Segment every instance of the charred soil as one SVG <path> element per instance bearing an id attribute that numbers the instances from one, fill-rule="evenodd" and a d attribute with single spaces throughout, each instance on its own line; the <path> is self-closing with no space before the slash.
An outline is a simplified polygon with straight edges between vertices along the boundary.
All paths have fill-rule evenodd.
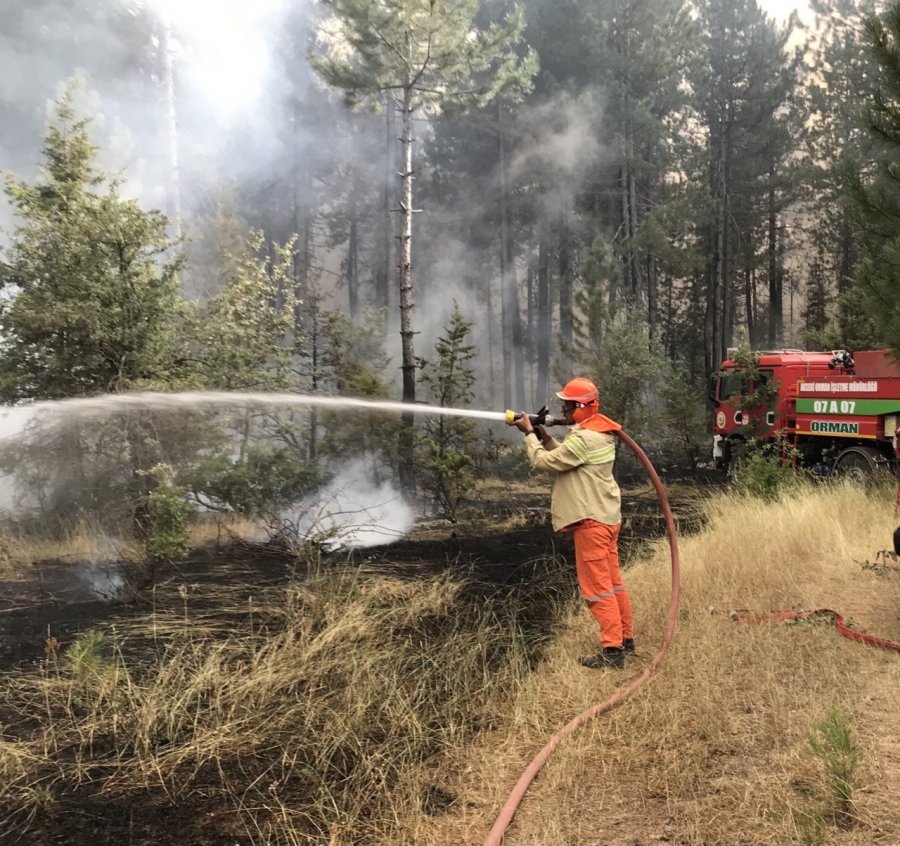
<path id="1" fill-rule="evenodd" d="M 119 597 L 91 596 L 90 568 L 69 581 L 57 564 L 37 566 L 17 579 L 0 583 L 0 669 L 9 680 L 52 674 L 69 647 L 90 631 L 126 629 L 131 633 L 116 646 L 127 665 L 138 667 L 159 654 L 158 634 L 146 628 L 136 635 L 135 622 L 149 617 L 171 621 L 187 617 L 211 650 L 217 641 L 239 631 L 277 634 L 282 620 L 261 610 L 266 602 L 308 579 L 311 564 L 284 547 L 236 542 L 195 551 L 188 559 L 157 572 L 153 587 L 128 591 L 128 565 L 113 562 L 103 566 L 104 585 L 118 585 Z M 576 596 L 570 539 L 551 531 L 546 516 L 546 493 L 522 490 L 482 514 L 478 524 L 422 524 L 406 539 L 386 546 L 316 555 L 315 571 L 350 571 L 358 581 L 402 583 L 449 575 L 463 584 L 454 598 L 455 628 L 463 628 L 486 607 L 520 631 L 530 663 L 538 662 L 554 630 L 560 608 Z M 232 783 L 247 782 L 241 802 L 253 802 L 254 784 L 268 772 L 254 760 L 236 757 L 213 766 L 204 763 L 190 778 L 189 789 L 174 794 L 165 778 L 117 789 L 115 774 L 122 763 L 123 749 L 113 749 L 110 736 L 98 736 L 82 778 L 60 778 L 47 767 L 36 783 L 52 784 L 43 797 L 29 787 L 18 802 L 8 796 L 0 806 L 0 844 L 50 844 L 219 846 L 280 841 L 250 829 L 233 791 L 226 796 L 218 787 L 224 776 Z M 624 561 L 645 541 L 662 536 L 664 528 L 651 488 L 628 494 L 621 542 Z M 40 736 L 47 718 L 36 695 L 34 713 L 23 712 L 21 694 L 13 708 L 8 697 L 0 698 L 0 742 L 10 747 Z M 423 640 L 440 638 L 448 623 L 445 609 L 425 610 L 395 636 Z M 674 504 L 682 516 L 682 530 L 694 527 L 698 490 L 686 488 Z M 420 800 L 425 813 L 437 813 L 454 800 L 436 785 L 427 785 Z M 56 753 L 68 773 L 73 772 L 71 757 L 85 754 L 83 749 Z M 481 715 L 462 723 L 473 736 L 487 727 Z M 321 840 L 321 830 L 300 834 L 296 842 Z M 355 761 L 346 758 L 340 766 L 351 770 Z"/>

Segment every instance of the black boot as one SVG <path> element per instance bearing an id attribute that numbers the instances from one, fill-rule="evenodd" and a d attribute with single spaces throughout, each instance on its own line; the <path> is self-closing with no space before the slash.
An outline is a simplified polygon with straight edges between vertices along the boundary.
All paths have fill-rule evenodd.
<path id="1" fill-rule="evenodd" d="M 621 647 L 604 647 L 602 651 L 593 656 L 579 659 L 579 663 L 583 666 L 593 669 L 603 669 L 608 668 L 623 669 L 625 666 L 625 650 Z"/>
<path id="2" fill-rule="evenodd" d="M 625 638 L 623 642 L 623 649 L 625 653 L 631 654 L 635 653 L 635 643 L 633 638 Z"/>

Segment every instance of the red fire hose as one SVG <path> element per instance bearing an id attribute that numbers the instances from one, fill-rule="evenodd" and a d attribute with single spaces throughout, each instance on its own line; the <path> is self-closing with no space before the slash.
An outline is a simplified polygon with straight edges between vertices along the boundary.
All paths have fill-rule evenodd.
<path id="1" fill-rule="evenodd" d="M 534 758 L 522 774 L 506 800 L 493 826 L 484 842 L 486 846 L 499 846 L 504 834 L 530 785 L 546 761 L 562 739 L 591 719 L 609 711 L 626 701 L 655 672 L 671 642 L 676 627 L 678 603 L 680 595 L 680 566 L 675 523 L 663 485 L 646 455 L 633 439 L 620 429 L 615 433 L 631 448 L 644 467 L 655 488 L 663 511 L 671 555 L 672 592 L 662 644 L 645 669 L 636 677 L 606 700 L 582 713 L 556 732 Z"/>
<path id="2" fill-rule="evenodd" d="M 745 611 L 731 611 L 730 615 L 733 620 L 744 623 L 759 623 L 809 619 L 813 617 L 832 617 L 838 632 L 845 637 L 868 645 L 890 650 L 900 651 L 900 644 L 852 629 L 845 624 L 843 616 L 834 610 L 824 608 L 808 611 L 787 610 L 765 615 L 752 615 Z"/>

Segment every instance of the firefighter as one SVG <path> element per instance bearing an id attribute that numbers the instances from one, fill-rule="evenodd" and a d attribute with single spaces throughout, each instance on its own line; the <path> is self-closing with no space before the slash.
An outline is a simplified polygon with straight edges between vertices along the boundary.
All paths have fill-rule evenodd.
<path id="1" fill-rule="evenodd" d="M 523 432 L 529 461 L 535 469 L 551 473 L 554 477 L 551 504 L 553 530 L 571 532 L 574 540 L 577 577 L 581 594 L 600 628 L 600 651 L 595 655 L 579 659 L 582 665 L 593 669 L 624 668 L 625 654 L 634 652 L 633 621 L 630 598 L 621 576 L 617 543 L 621 518 L 620 490 L 612 474 L 615 451 L 615 438 L 611 433 L 622 426 L 599 413 L 599 390 L 588 378 L 576 377 L 556 394 L 562 401 L 562 413 L 570 429 L 560 444 L 541 426 L 535 426 L 525 412 L 512 423 Z"/>

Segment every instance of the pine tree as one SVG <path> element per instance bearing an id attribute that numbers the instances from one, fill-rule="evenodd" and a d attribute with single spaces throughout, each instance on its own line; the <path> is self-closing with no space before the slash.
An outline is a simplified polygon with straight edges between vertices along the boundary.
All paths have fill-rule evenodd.
<path id="1" fill-rule="evenodd" d="M 663 361 L 657 345 L 649 336 L 649 330 L 640 308 L 628 305 L 618 311 L 610 322 L 601 342 L 585 345 L 575 350 L 574 357 L 580 368 L 580 372 L 590 377 L 593 373 L 601 395 L 601 412 L 620 422 L 633 437 L 641 437 L 652 432 L 654 427 L 648 410 L 655 386 L 662 373 Z"/>
<path id="2" fill-rule="evenodd" d="M 836 255 L 829 283 L 840 295 L 852 285 L 852 271 L 857 258 L 857 244 L 848 209 L 843 200 L 844 186 L 842 163 L 848 156 L 858 161 L 867 161 L 873 141 L 866 131 L 861 99 L 869 96 L 875 63 L 865 40 L 865 22 L 885 4 L 879 0 L 811 0 L 816 16 L 816 38 L 808 72 L 807 93 L 811 116 L 809 137 L 809 158 L 814 170 L 816 237 L 826 250 Z"/>
<path id="3" fill-rule="evenodd" d="M 46 135 L 43 173 L 34 185 L 10 179 L 5 190 L 19 221 L 0 269 L 6 295 L 0 308 L 0 399 L 11 403 L 34 399 L 54 399 L 139 389 L 164 389 L 196 383 L 196 374 L 183 336 L 189 310 L 179 291 L 177 273 L 182 259 L 170 256 L 166 217 L 119 196 L 116 182 L 97 169 L 86 118 L 77 118 L 72 107 L 74 88 L 70 87 L 56 105 L 56 119 Z M 162 462 L 176 466 L 204 440 L 201 428 L 167 416 L 124 413 L 88 427 L 76 419 L 67 426 L 44 427 L 38 417 L 28 435 L 2 456 L 25 483 L 32 499 L 47 506 L 54 519 L 76 520 L 86 509 L 121 530 L 119 519 L 129 520 L 132 528 L 146 527 L 148 497 L 155 483 L 145 471 Z"/>
<path id="4" fill-rule="evenodd" d="M 885 342 L 900 353 L 900 193 L 897 176 L 900 165 L 900 3 L 894 3 L 883 16 L 869 19 L 867 29 L 869 49 L 879 70 L 874 91 L 867 104 L 868 132 L 874 143 L 874 166 L 870 173 L 860 168 L 848 170 L 847 177 L 853 213 L 861 239 L 861 259 L 855 268 L 855 285 L 880 335 L 869 340 Z"/>
<path id="5" fill-rule="evenodd" d="M 514 7 L 504 20 L 481 29 L 474 24 L 478 0 L 328 0 L 328 6 L 334 13 L 339 34 L 325 54 L 311 57 L 314 67 L 327 82 L 343 91 L 348 101 L 378 103 L 386 91 L 400 116 L 402 154 L 400 164 L 402 187 L 399 205 L 401 213 L 399 271 L 403 389 L 403 402 L 414 403 L 416 393 L 413 310 L 414 296 L 412 267 L 413 201 L 413 114 L 426 108 L 483 106 L 501 95 L 527 90 L 537 64 L 533 52 L 520 57 L 515 49 L 521 37 L 523 22 L 521 10 Z M 412 413 L 404 415 L 401 431 L 402 478 L 407 494 L 414 490 Z"/>
<path id="6" fill-rule="evenodd" d="M 622 271 L 612 295 L 614 313 L 617 295 L 633 305 L 640 305 L 652 337 L 658 336 L 660 278 L 667 269 L 666 255 L 672 227 L 666 211 L 678 197 L 670 176 L 684 166 L 674 157 L 676 137 L 685 134 L 683 122 L 688 112 L 684 83 L 689 61 L 697 50 L 697 27 L 682 0 L 604 0 L 587 12 L 588 56 L 595 73 L 610 95 L 603 116 L 603 131 L 615 151 L 613 168 L 605 168 L 614 181 L 605 186 L 611 201 L 606 226 Z"/>
<path id="7" fill-rule="evenodd" d="M 380 374 L 386 369 L 387 360 L 383 350 L 383 315 L 368 309 L 355 320 L 340 310 L 321 310 L 316 321 L 315 390 L 324 394 L 375 400 L 389 399 L 389 388 Z M 397 462 L 395 443 L 372 425 L 371 415 L 341 411 L 323 411 L 316 418 L 318 428 L 323 430 L 320 447 L 323 454 L 342 461 L 365 455 L 371 459 L 371 477 L 379 484 L 387 467 L 396 468 Z"/>
<path id="8" fill-rule="evenodd" d="M 197 357 L 202 361 L 201 374 L 205 387 L 226 390 L 283 391 L 291 386 L 292 349 L 296 340 L 293 336 L 294 301 L 291 280 L 294 243 L 272 246 L 273 258 L 268 255 L 261 231 L 248 234 L 240 253 L 227 256 L 222 275 L 223 287 L 218 294 L 202 306 L 197 319 Z"/>
<path id="9" fill-rule="evenodd" d="M 423 463 L 424 487 L 432 495 L 446 517 L 455 521 L 461 500 L 474 484 L 471 468 L 472 462 L 471 452 L 475 441 L 475 430 L 471 420 L 441 415 L 426 422 L 422 444 L 426 454 Z M 436 360 L 423 362 L 421 379 L 428 388 L 434 402 L 444 408 L 464 408 L 470 406 L 475 375 L 469 364 L 475 356 L 475 347 L 467 342 L 472 325 L 463 315 L 455 301 L 454 308 L 443 334 L 434 345 Z"/>
<path id="10" fill-rule="evenodd" d="M 792 147 L 789 100 L 796 78 L 800 55 L 786 51 L 794 20 L 779 28 L 763 14 L 755 0 L 700 0 L 698 4 L 705 42 L 703 61 L 697 63 L 691 81 L 707 136 L 706 177 L 710 209 L 707 226 L 707 291 L 705 339 L 708 372 L 718 365 L 736 336 L 742 310 L 748 327 L 756 336 L 756 278 L 762 267 L 769 283 L 769 336 L 780 341 L 782 317 L 783 275 L 779 260 L 779 214 L 790 199 L 783 188 L 791 183 L 786 169 Z M 757 245 L 767 243 L 765 262 Z"/>
<path id="11" fill-rule="evenodd" d="M 223 257 L 219 292 L 210 300 L 198 306 L 193 338 L 200 379 L 205 388 L 235 391 L 286 391 L 293 387 L 294 348 L 299 342 L 294 333 L 295 307 L 292 282 L 293 242 L 282 245 L 266 245 L 261 231 L 254 231 L 245 236 L 238 250 Z M 255 440 L 271 440 L 273 434 L 296 429 L 283 421 L 288 412 L 277 413 L 267 409 L 247 408 L 232 411 L 218 418 L 233 434 L 226 454 L 214 457 L 218 468 L 227 467 L 229 474 L 246 465 L 249 456 L 260 452 L 252 446 Z M 203 472 L 209 479 L 213 475 L 208 466 Z M 195 481 L 193 486 L 195 494 L 202 483 Z"/>
<path id="12" fill-rule="evenodd" d="M 828 282 L 830 271 L 823 248 L 819 247 L 815 258 L 807 271 L 806 288 L 806 302 L 802 314 L 804 322 L 804 336 L 810 338 L 816 338 L 825 330 L 828 323 L 828 313 L 832 298 Z"/>
<path id="13" fill-rule="evenodd" d="M 89 121 L 74 116 L 71 87 L 56 105 L 56 121 L 46 134 L 43 176 L 35 185 L 9 179 L 5 190 L 19 221 L 2 265 L 2 282 L 9 295 L 0 308 L 0 398 L 7 400 L 58 398 L 120 391 L 140 387 L 169 387 L 191 377 L 177 329 L 188 309 L 179 292 L 177 275 L 181 257 L 169 257 L 172 245 L 166 236 L 167 219 L 159 212 L 147 211 L 119 195 L 117 185 L 94 166 L 96 150 L 88 136 Z"/>

